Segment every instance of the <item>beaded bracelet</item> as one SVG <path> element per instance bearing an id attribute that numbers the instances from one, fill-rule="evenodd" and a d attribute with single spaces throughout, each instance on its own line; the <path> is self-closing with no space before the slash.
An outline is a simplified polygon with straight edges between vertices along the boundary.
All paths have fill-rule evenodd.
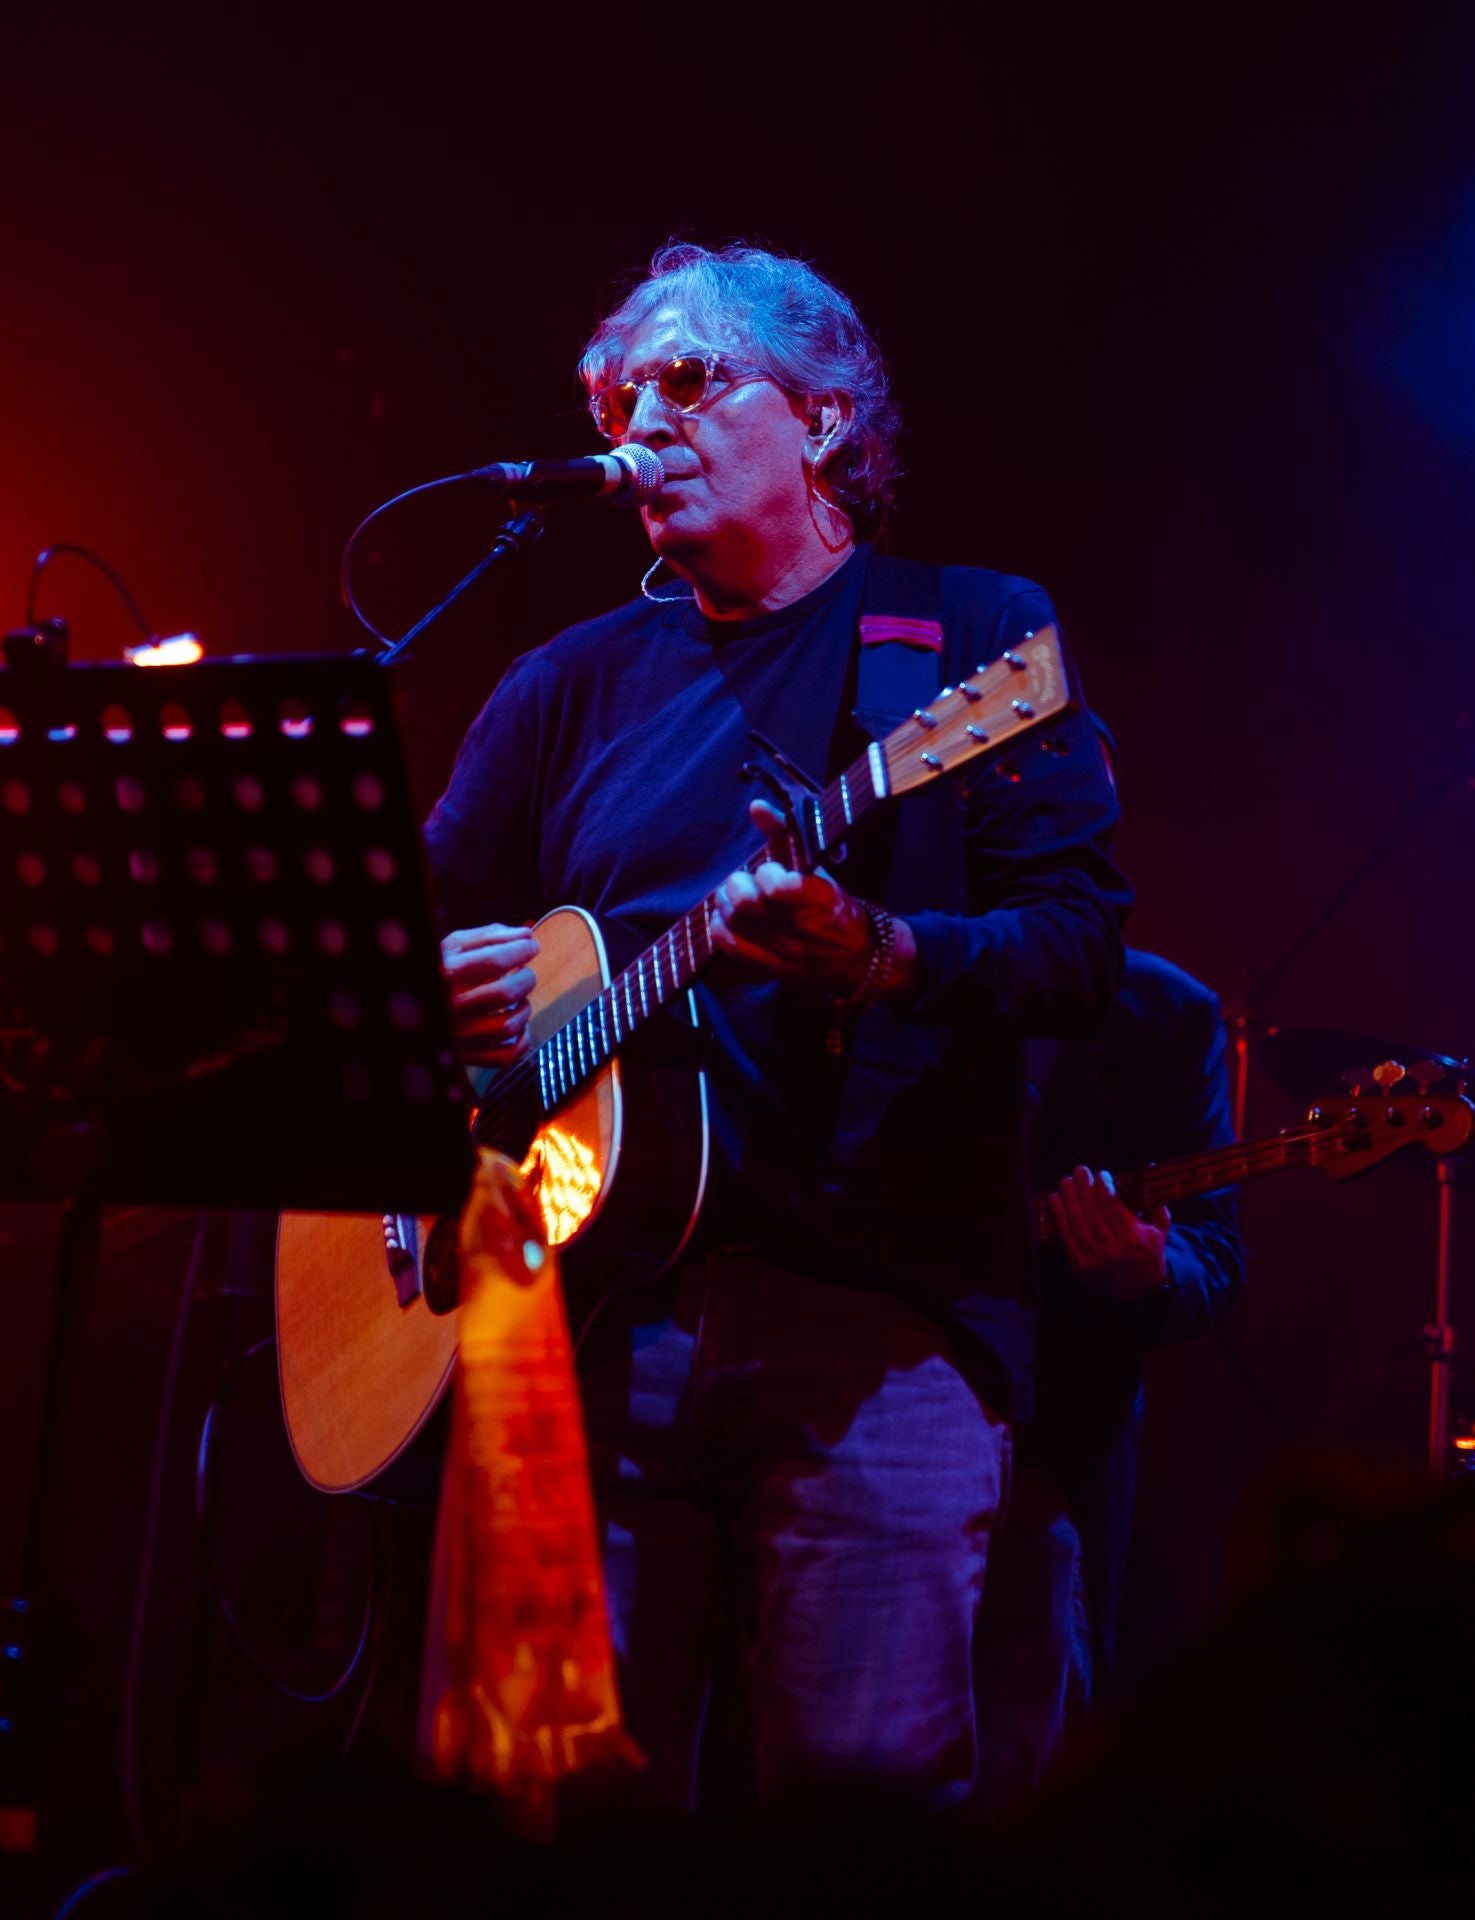
<path id="1" fill-rule="evenodd" d="M 858 985 L 848 995 L 831 996 L 830 1021 L 826 1036 L 826 1051 L 833 1056 L 843 1055 L 846 1033 L 861 1013 L 881 999 L 891 982 L 895 949 L 895 930 L 893 918 L 886 909 L 866 900 L 856 900 L 867 917 L 870 940 L 870 953 L 866 969 Z"/>

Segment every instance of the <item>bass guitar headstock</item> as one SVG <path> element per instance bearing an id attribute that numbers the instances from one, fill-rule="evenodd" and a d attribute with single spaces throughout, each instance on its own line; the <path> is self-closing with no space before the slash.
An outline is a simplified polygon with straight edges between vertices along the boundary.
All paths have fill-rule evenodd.
<path id="1" fill-rule="evenodd" d="M 1407 1145 L 1420 1144 L 1439 1156 L 1464 1148 L 1475 1129 L 1475 1105 L 1457 1088 L 1441 1094 L 1433 1087 L 1443 1070 L 1428 1076 L 1416 1068 L 1406 1073 L 1397 1062 L 1385 1062 L 1369 1074 L 1357 1069 L 1344 1076 L 1347 1093 L 1315 1102 L 1307 1114 L 1311 1163 L 1339 1182 L 1354 1177 Z M 1391 1089 L 1412 1078 L 1418 1091 L 1399 1093 Z"/>

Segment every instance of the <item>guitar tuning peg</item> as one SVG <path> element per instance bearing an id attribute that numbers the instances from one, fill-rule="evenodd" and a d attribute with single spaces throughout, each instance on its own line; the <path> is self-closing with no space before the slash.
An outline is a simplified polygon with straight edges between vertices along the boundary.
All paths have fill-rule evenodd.
<path id="1" fill-rule="evenodd" d="M 1350 1068 L 1340 1076 L 1342 1085 L 1352 1096 L 1357 1097 L 1371 1090 L 1374 1084 L 1371 1074 L 1364 1068 Z"/>
<path id="2" fill-rule="evenodd" d="M 1395 1086 L 1406 1077 L 1406 1070 L 1402 1064 L 1395 1060 L 1386 1060 L 1373 1069 L 1373 1077 L 1381 1091 L 1386 1095 L 1391 1093 Z"/>
<path id="3" fill-rule="evenodd" d="M 1445 1076 L 1445 1067 L 1438 1062 L 1427 1060 L 1414 1064 L 1409 1070 L 1409 1077 L 1413 1079 L 1423 1094 Z"/>

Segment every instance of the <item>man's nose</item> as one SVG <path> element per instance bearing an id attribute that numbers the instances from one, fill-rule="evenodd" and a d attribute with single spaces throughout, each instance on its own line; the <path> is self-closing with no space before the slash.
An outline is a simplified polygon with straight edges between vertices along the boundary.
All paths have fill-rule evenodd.
<path id="1" fill-rule="evenodd" d="M 640 388 L 625 439 L 655 448 L 670 443 L 676 438 L 670 415 L 658 397 L 654 381 Z"/>

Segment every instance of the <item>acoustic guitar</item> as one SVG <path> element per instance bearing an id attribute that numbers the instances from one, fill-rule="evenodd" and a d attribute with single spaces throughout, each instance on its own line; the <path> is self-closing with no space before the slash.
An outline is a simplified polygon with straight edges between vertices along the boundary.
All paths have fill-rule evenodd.
<path id="1" fill-rule="evenodd" d="M 530 998 L 530 1050 L 512 1067 L 475 1075 L 477 1139 L 511 1154 L 534 1176 L 550 1244 L 557 1246 L 575 1321 L 597 1296 L 665 1271 L 691 1237 L 705 1190 L 708 1150 L 705 1079 L 696 1066 L 694 981 L 711 959 L 715 896 L 709 893 L 617 974 L 596 921 L 578 907 L 559 907 L 538 922 L 537 984 Z M 457 1335 L 453 1301 L 426 1297 L 422 1254 L 429 1223 L 406 1218 L 288 1213 L 279 1220 L 276 1284 L 279 1375 L 286 1426 L 299 1467 L 312 1485 L 347 1492 L 375 1478 L 403 1451 L 435 1409 L 453 1368 Z M 1058 632 L 1048 625 L 937 696 L 864 753 L 821 793 L 797 800 L 782 831 L 747 860 L 749 872 L 775 856 L 794 871 L 815 871 L 873 808 L 1009 746 L 1075 706 Z"/>

